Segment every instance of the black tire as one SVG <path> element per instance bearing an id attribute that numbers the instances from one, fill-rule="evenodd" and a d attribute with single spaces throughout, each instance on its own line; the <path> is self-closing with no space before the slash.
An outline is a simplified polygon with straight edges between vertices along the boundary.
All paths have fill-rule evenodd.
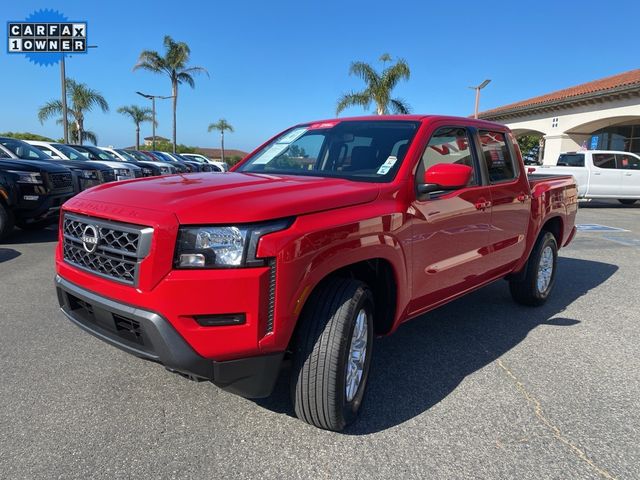
<path id="1" fill-rule="evenodd" d="M 637 200 L 635 199 L 618 199 L 619 202 L 624 205 L 631 205 L 635 204 Z"/>
<path id="2" fill-rule="evenodd" d="M 300 323 L 296 337 L 291 378 L 291 393 L 296 415 L 307 423 L 326 430 L 340 431 L 355 420 L 362 404 L 371 363 L 373 336 L 373 324 L 374 304 L 371 290 L 362 282 L 351 279 L 335 278 L 321 285 L 312 293 L 300 318 Z M 367 328 L 365 353 L 361 378 L 352 399 L 348 400 L 346 390 L 348 357 L 357 317 L 361 311 L 365 311 Z"/>
<path id="3" fill-rule="evenodd" d="M 4 239 L 13 229 L 14 225 L 14 220 L 12 212 L 2 203 L 0 201 L 0 241 Z"/>
<path id="4" fill-rule="evenodd" d="M 553 234 L 549 232 L 543 231 L 539 236 L 527 262 L 526 269 L 526 273 L 523 279 L 519 280 L 510 280 L 509 285 L 511 294 L 514 300 L 518 303 L 529 306 L 539 306 L 545 303 L 554 286 L 556 274 L 558 249 L 556 240 Z M 539 269 L 543 254 L 547 248 L 550 248 L 552 253 L 552 269 L 550 279 L 546 287 L 541 290 L 538 284 Z"/>

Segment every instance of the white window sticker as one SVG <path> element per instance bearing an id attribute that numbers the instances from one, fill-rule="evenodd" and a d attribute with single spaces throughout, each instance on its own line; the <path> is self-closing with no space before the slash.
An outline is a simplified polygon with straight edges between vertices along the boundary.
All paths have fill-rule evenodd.
<path id="1" fill-rule="evenodd" d="M 377 172 L 378 175 L 384 175 L 388 173 L 391 168 L 392 167 L 382 164 L 384 165 L 380 166 Z"/>
<path id="2" fill-rule="evenodd" d="M 300 127 L 302 128 L 297 128 L 288 133 L 277 140 L 277 144 L 288 144 L 292 143 L 300 137 L 307 132 L 308 128 Z"/>
<path id="3" fill-rule="evenodd" d="M 392 167 L 394 166 L 397 161 L 397 157 L 395 156 L 389 156 L 383 165 L 383 166 Z"/>
<path id="4" fill-rule="evenodd" d="M 289 146 L 289 144 L 284 144 L 278 143 L 274 144 L 262 153 L 254 162 L 254 164 L 258 165 L 262 164 L 266 164 L 280 154 L 286 150 Z"/>

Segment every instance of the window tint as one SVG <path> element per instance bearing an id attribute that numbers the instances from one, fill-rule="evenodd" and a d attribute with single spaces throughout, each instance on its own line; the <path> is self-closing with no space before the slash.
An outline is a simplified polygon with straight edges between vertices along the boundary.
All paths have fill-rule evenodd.
<path id="1" fill-rule="evenodd" d="M 470 148 L 470 141 L 466 129 L 458 127 L 446 127 L 437 130 L 431 138 L 422 156 L 417 173 L 417 181 L 422 183 L 424 176 L 424 172 L 434 165 L 440 163 L 446 163 L 450 164 L 454 163 L 468 165 L 474 170 L 469 184 L 473 185 L 477 184 L 477 177 L 472 154 Z"/>
<path id="2" fill-rule="evenodd" d="M 558 159 L 557 166 L 564 166 L 581 167 L 585 167 L 585 158 L 584 154 L 575 153 L 573 154 L 561 154 Z"/>
<path id="3" fill-rule="evenodd" d="M 491 183 L 514 179 L 516 176 L 516 171 L 513 159 L 511 156 L 504 134 L 499 132 L 479 131 L 483 155 L 483 159 L 487 167 Z"/>
<path id="4" fill-rule="evenodd" d="M 607 153 L 607 154 L 602 153 L 600 154 L 593 154 L 593 162 L 595 167 L 606 169 L 615 169 L 616 167 L 615 155 Z"/>
<path id="5" fill-rule="evenodd" d="M 640 159 L 632 155 L 616 154 L 618 168 L 624 169 L 635 170 L 640 170 Z"/>

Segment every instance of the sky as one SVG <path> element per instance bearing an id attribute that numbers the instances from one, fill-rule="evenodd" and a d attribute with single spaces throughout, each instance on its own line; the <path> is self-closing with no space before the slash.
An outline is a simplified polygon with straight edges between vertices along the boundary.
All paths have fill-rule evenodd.
<path id="1" fill-rule="evenodd" d="M 161 95 L 171 95 L 168 77 L 132 69 L 142 49 L 161 50 L 164 34 L 191 46 L 191 64 L 205 67 L 210 75 L 197 76 L 195 89 L 181 85 L 178 102 L 178 143 L 203 147 L 219 147 L 219 135 L 207 132 L 208 125 L 224 117 L 236 130 L 227 134 L 225 147 L 250 151 L 278 131 L 300 122 L 335 117 L 336 103 L 341 94 L 362 88 L 362 80 L 348 75 L 350 62 L 358 60 L 380 67 L 379 57 L 383 52 L 409 62 L 411 79 L 398 85 L 393 94 L 409 103 L 413 112 L 467 116 L 473 112 L 474 92 L 469 87 L 491 78 L 491 83 L 482 91 L 480 111 L 640 67 L 636 49 L 640 1 L 510 1 L 474 2 L 347 0 L 298 1 L 260 0 L 228 1 L 37 1 L 3 2 L 3 36 L 7 21 L 24 19 L 39 8 L 55 9 L 71 20 L 87 21 L 89 43 L 99 47 L 66 60 L 67 76 L 101 92 L 111 106 L 108 113 L 93 111 L 87 115 L 84 127 L 97 133 L 100 145 L 129 146 L 135 144 L 135 128 L 131 120 L 115 111 L 122 105 L 150 106 L 150 102 L 135 94 L 135 90 Z M 27 131 L 56 138 L 62 137 L 62 127 L 50 120 L 41 125 L 36 116 L 40 105 L 60 96 L 60 66 L 42 66 L 0 50 L 0 88 L 2 103 L 0 131 Z M 157 101 L 158 135 L 171 138 L 171 100 Z M 373 105 L 368 112 L 360 108 L 347 109 L 342 115 L 358 115 L 373 112 Z M 151 124 L 142 125 L 142 136 L 151 135 Z"/>

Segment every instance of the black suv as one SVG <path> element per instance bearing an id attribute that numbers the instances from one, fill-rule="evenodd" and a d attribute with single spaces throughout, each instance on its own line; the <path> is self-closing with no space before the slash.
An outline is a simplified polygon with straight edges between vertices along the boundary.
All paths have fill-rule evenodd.
<path id="1" fill-rule="evenodd" d="M 18 226 L 25 229 L 43 228 L 52 223 L 57 219 L 61 205 L 76 193 L 73 184 L 73 176 L 70 170 L 55 163 L 2 158 L 0 153 L 0 240 L 12 230 L 14 223 Z"/>
<path id="2" fill-rule="evenodd" d="M 74 161 L 57 159 L 53 159 L 38 148 L 21 140 L 7 137 L 0 137 L 0 158 L 9 158 L 17 160 L 30 160 L 34 161 L 47 162 L 60 165 L 71 170 L 73 177 L 73 182 L 74 186 L 77 191 L 82 191 L 105 182 L 115 180 L 112 169 L 103 165 L 90 163 L 83 161 Z"/>

